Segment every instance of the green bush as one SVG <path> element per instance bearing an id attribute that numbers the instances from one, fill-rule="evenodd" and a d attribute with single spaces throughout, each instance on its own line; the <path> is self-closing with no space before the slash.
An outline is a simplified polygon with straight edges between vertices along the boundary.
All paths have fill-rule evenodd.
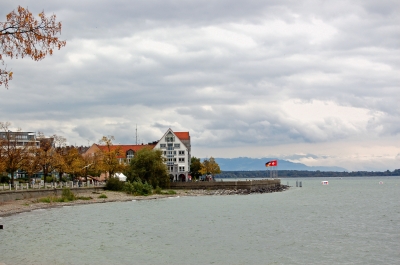
<path id="1" fill-rule="evenodd" d="M 162 194 L 162 190 L 158 185 L 155 190 L 153 192 L 156 194 Z"/>
<path id="2" fill-rule="evenodd" d="M 102 194 L 97 198 L 104 198 L 104 199 L 108 197 L 104 194 Z"/>
<path id="3" fill-rule="evenodd" d="M 120 191 L 124 190 L 124 182 L 120 181 L 119 178 L 110 177 L 107 181 L 106 184 L 105 189 L 108 190 L 116 191 Z"/>
<path id="4" fill-rule="evenodd" d="M 55 182 L 57 180 L 51 176 L 46 176 L 45 181 L 47 183 Z M 43 177 L 42 178 L 43 180 Z"/>
<path id="5" fill-rule="evenodd" d="M 63 188 L 61 197 L 63 200 L 64 201 L 71 201 L 76 200 L 76 197 L 74 193 L 68 188 Z"/>
<path id="6" fill-rule="evenodd" d="M 139 180 L 140 181 L 129 182 L 125 183 L 125 185 L 124 189 L 128 194 L 146 196 L 152 194 L 152 186 L 146 182 L 144 183 L 143 183 Z"/>
<path id="7" fill-rule="evenodd" d="M 0 179 L 0 183 L 3 183 L 8 184 L 10 180 L 11 179 L 7 176 L 1 176 Z"/>

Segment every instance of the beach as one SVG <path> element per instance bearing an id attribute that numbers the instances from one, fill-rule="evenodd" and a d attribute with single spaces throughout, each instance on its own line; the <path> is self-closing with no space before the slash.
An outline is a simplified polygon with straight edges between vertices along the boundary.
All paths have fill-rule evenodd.
<path id="1" fill-rule="evenodd" d="M 3 217 L 39 209 L 57 208 L 58 207 L 98 203 L 119 202 L 135 200 L 151 200 L 171 197 L 186 196 L 194 196 L 217 195 L 249 194 L 249 192 L 245 190 L 175 190 L 176 194 L 155 194 L 147 196 L 136 196 L 127 194 L 124 192 L 120 192 L 104 190 L 104 191 L 95 193 L 91 192 L 83 193 L 79 193 L 79 196 L 93 198 L 89 200 L 76 200 L 68 202 L 52 202 L 50 203 L 40 202 L 38 198 L 34 198 L 18 200 L 0 203 L 0 217 Z M 99 198 L 100 194 L 105 194 L 108 198 Z"/>

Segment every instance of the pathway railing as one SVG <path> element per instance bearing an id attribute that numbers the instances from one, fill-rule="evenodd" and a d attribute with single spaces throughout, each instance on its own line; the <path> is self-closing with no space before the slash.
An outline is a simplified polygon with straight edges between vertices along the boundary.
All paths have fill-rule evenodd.
<path id="1" fill-rule="evenodd" d="M 68 181 L 70 182 L 66 182 L 44 183 L 36 183 L 32 184 L 28 183 L 20 183 L 12 185 L 10 184 L 0 184 L 0 192 L 2 191 L 19 190 L 31 190 L 36 189 L 34 190 L 46 189 L 65 188 L 63 187 L 74 188 L 102 187 L 106 184 L 102 182 L 94 182 L 90 181 L 86 182 L 78 182 Z"/>

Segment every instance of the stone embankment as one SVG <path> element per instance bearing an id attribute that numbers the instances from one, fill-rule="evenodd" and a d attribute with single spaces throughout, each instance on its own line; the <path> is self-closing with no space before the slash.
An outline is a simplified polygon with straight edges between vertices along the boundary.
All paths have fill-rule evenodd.
<path id="1" fill-rule="evenodd" d="M 263 187 L 250 190 L 248 189 L 225 189 L 211 190 L 207 190 L 203 189 L 186 191 L 183 195 L 192 196 L 213 195 L 246 195 L 256 193 L 265 193 L 280 192 L 288 189 L 288 186 L 284 185 L 281 185 L 277 186 Z"/>

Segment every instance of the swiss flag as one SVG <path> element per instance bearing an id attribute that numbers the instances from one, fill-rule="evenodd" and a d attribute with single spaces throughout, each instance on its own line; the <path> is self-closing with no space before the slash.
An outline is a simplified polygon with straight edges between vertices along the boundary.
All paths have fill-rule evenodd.
<path id="1" fill-rule="evenodd" d="M 278 164 L 277 160 L 274 160 L 270 161 L 270 166 L 277 166 Z"/>

